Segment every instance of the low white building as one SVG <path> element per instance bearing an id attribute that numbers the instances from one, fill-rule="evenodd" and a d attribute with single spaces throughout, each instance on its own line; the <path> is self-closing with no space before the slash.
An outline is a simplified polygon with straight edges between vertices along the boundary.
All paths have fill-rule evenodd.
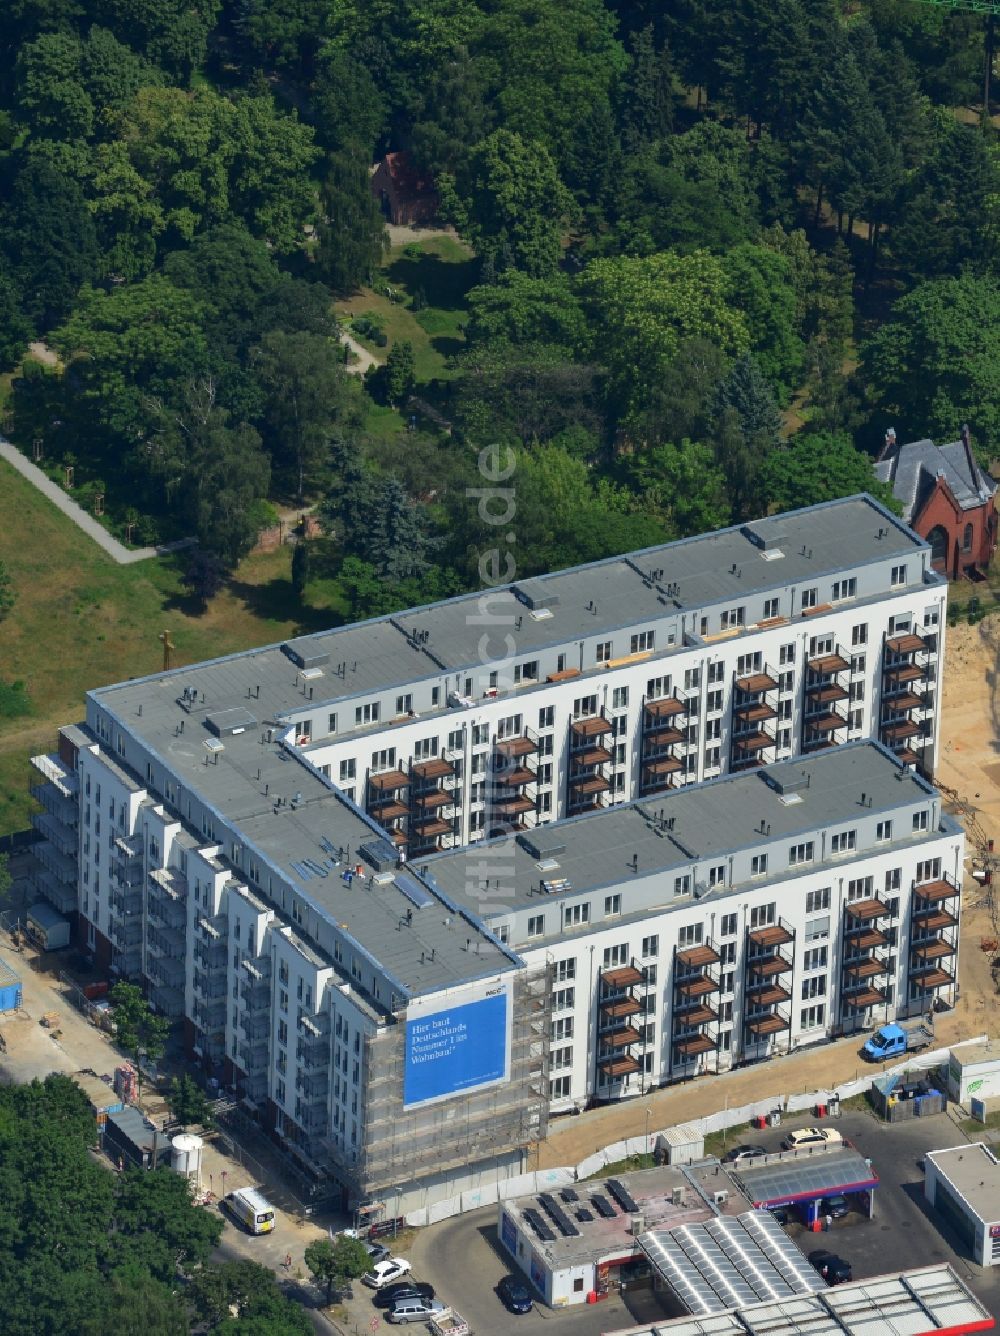
<path id="1" fill-rule="evenodd" d="M 951 1099 L 969 1110 L 973 1100 L 988 1100 L 1000 1096 L 1000 1045 L 988 1040 L 982 1043 L 965 1045 L 951 1050 L 948 1069 L 948 1092 Z"/>
<path id="2" fill-rule="evenodd" d="M 989 1147 L 982 1142 L 927 1153 L 925 1160 L 925 1197 L 967 1245 L 974 1260 L 981 1266 L 1000 1266 L 1000 1162 Z"/>

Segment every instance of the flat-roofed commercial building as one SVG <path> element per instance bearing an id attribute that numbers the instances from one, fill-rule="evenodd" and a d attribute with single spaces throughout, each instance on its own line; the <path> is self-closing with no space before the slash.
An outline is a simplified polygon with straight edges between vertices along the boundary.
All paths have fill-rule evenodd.
<path id="1" fill-rule="evenodd" d="M 108 971 L 143 981 L 156 1008 L 183 1021 L 187 1046 L 316 1178 L 332 1173 L 352 1196 L 421 1203 L 521 1168 L 528 1147 L 544 1135 L 549 1107 L 619 1097 L 738 1059 L 749 1059 L 953 995 L 962 837 L 919 772 L 934 771 L 946 585 L 930 568 L 926 545 L 868 498 L 860 497 L 90 692 L 85 722 L 61 729 L 57 753 L 34 758 L 41 782 L 34 878 L 39 895 L 75 919 L 79 941 Z M 836 746 L 870 737 L 882 746 Z"/>
<path id="2" fill-rule="evenodd" d="M 925 1156 L 925 1195 L 928 1201 L 961 1237 L 980 1266 L 1000 1266 L 1000 1162 L 990 1147 L 980 1142 L 931 1152 Z"/>

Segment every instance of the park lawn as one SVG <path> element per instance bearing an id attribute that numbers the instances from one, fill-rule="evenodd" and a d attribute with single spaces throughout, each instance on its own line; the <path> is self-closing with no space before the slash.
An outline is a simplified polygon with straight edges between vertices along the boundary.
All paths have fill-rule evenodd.
<path id="1" fill-rule="evenodd" d="M 169 630 L 175 647 L 173 662 L 177 666 L 283 639 L 300 631 L 314 631 L 343 620 L 343 608 L 331 581 L 325 582 L 316 599 L 301 607 L 293 594 L 290 577 L 291 547 L 247 557 L 228 584 L 201 613 L 180 584 L 183 557 L 151 560 L 119 567 L 5 461 L 0 460 L 0 552 L 18 595 L 13 611 L 0 625 L 0 678 L 24 681 L 33 707 L 31 716 L 0 721 L 0 835 L 25 827 L 30 813 L 28 757 L 41 750 L 53 750 L 58 725 L 83 718 L 85 690 L 162 669 L 161 630 Z"/>
<path id="2" fill-rule="evenodd" d="M 348 318 L 365 313 L 378 320 L 389 341 L 384 350 L 354 332 L 354 336 L 381 362 L 395 342 L 409 340 L 413 346 L 418 383 L 453 376 L 448 360 L 464 347 L 463 325 L 467 316 L 465 296 L 477 279 L 478 268 L 467 246 L 446 233 L 420 241 L 391 248 L 381 267 L 381 274 L 401 300 L 394 301 L 367 288 L 335 306 L 339 316 Z M 426 304 L 419 312 L 412 309 L 413 294 L 422 290 Z M 412 246 L 420 246 L 419 259 L 405 253 Z"/>

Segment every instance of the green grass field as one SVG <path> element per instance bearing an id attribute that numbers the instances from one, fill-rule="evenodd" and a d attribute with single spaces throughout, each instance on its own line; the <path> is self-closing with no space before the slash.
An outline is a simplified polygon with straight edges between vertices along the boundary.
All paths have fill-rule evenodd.
<path id="1" fill-rule="evenodd" d="M 0 679 L 25 681 L 32 705 L 31 716 L 0 720 L 0 835 L 25 827 L 31 814 L 29 756 L 54 747 L 57 726 L 82 718 L 86 689 L 159 670 L 163 664 L 159 632 L 169 629 L 174 645 L 174 663 L 178 665 L 281 639 L 300 630 L 317 630 L 343 621 L 345 609 L 336 580 L 319 580 L 309 587 L 306 604 L 300 607 L 290 584 L 291 547 L 247 558 L 228 585 L 201 614 L 180 583 L 181 563 L 170 558 L 119 567 L 11 467 L 0 460 L 0 557 L 9 571 L 18 596 L 13 612 L 0 624 Z"/>
<path id="2" fill-rule="evenodd" d="M 477 267 L 467 247 L 446 233 L 417 243 L 392 248 L 382 265 L 382 278 L 393 288 L 397 301 L 364 288 L 349 300 L 337 303 L 336 310 L 341 317 L 368 315 L 377 321 L 389 339 L 384 350 L 354 332 L 354 336 L 382 362 L 394 343 L 409 339 L 414 349 L 417 382 L 450 377 L 449 359 L 465 346 L 461 326 L 466 318 L 465 295 L 476 280 Z M 413 296 L 421 290 L 427 304 L 420 310 L 412 310 Z M 406 252 L 418 245 L 420 258 Z"/>

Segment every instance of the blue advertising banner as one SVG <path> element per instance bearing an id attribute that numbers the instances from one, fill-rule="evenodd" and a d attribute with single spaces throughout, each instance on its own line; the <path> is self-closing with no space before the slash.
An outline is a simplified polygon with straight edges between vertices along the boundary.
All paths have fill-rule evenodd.
<path id="1" fill-rule="evenodd" d="M 409 1107 L 472 1090 L 507 1078 L 509 1063 L 509 991 L 502 984 L 491 995 L 434 1012 L 419 1014 L 406 1022 L 403 1105 Z"/>

